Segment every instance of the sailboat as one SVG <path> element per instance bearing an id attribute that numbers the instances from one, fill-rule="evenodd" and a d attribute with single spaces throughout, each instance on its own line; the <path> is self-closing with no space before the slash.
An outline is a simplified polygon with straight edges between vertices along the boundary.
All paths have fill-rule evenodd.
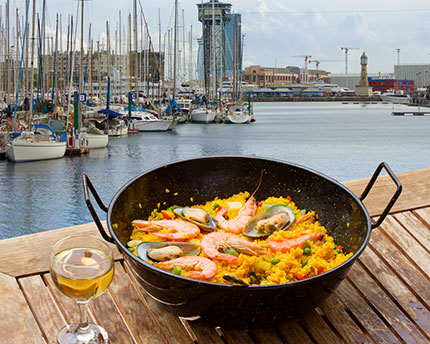
<path id="1" fill-rule="evenodd" d="M 61 142 L 49 127 L 38 125 L 31 126 L 31 118 L 33 110 L 33 103 L 30 110 L 30 112 L 29 130 L 13 133 L 13 140 L 6 145 L 6 154 L 9 160 L 13 162 L 19 162 L 43 160 L 59 158 L 63 157 L 65 155 L 66 147 L 66 142 Z M 19 92 L 22 69 L 24 50 L 27 32 L 28 14 L 30 0 L 27 0 L 26 15 L 24 33 L 18 81 L 16 93 L 15 107 L 12 127 L 12 131 L 15 126 L 16 114 L 19 96 Z M 32 32 L 34 37 L 35 4 L 33 3 L 33 27 Z M 33 93 L 33 85 L 31 85 L 31 93 Z M 34 43 L 34 39 L 31 41 Z M 34 50 L 34 45 L 32 47 Z"/>

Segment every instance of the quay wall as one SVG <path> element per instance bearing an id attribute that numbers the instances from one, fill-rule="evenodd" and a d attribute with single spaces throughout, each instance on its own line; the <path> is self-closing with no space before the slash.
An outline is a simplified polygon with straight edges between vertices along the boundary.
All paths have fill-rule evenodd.
<path id="1" fill-rule="evenodd" d="M 373 96 L 369 97 L 363 96 L 353 96 L 331 97 L 311 97 L 295 96 L 289 97 L 267 96 L 261 97 L 253 97 L 252 100 L 254 102 L 378 102 L 383 100 L 378 96 Z"/>

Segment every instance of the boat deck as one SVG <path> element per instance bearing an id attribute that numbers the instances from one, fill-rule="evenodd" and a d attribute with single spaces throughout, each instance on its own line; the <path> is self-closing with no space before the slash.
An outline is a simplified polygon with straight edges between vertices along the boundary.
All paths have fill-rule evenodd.
<path id="1" fill-rule="evenodd" d="M 134 280 L 120 254 L 116 251 L 116 266 L 115 277 L 108 291 L 90 303 L 90 318 L 107 329 L 111 343 L 217 343 L 221 344 L 240 343 L 430 343 L 430 169 L 398 173 L 403 186 L 403 192 L 392 211 L 379 228 L 373 230 L 369 243 L 364 252 L 354 264 L 347 277 L 328 299 L 315 305 L 314 311 L 297 321 L 275 327 L 248 331 L 206 327 L 183 320 L 163 310 Z M 54 343 L 57 331 L 66 324 L 78 320 L 78 310 L 74 302 L 65 297 L 55 288 L 49 274 L 49 253 L 54 243 L 65 236 L 79 233 L 99 235 L 94 223 L 24 236 L 0 241 L 0 343 Z M 377 218 L 395 191 L 392 181 L 386 176 L 381 176 L 364 202 L 373 219 Z M 363 191 L 368 179 L 361 179 L 343 183 L 358 195 Z"/>

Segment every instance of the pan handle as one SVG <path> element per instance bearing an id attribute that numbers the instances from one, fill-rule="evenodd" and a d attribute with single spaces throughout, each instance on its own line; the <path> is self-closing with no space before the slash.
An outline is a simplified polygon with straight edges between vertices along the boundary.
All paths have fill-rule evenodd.
<path id="1" fill-rule="evenodd" d="M 371 225 L 371 229 L 377 228 L 384 220 L 400 195 L 402 190 L 402 186 L 400 182 L 396 176 L 387 163 L 381 162 L 375 171 L 368 184 L 363 192 L 359 198 L 363 202 L 370 191 L 379 175 L 383 167 L 384 168 L 393 181 L 397 185 L 397 190 L 377 221 Z"/>
<path id="2" fill-rule="evenodd" d="M 107 213 L 108 209 L 104 204 L 101 199 L 92 183 L 87 175 L 83 173 L 82 177 L 84 197 L 88 208 L 98 228 L 100 233 L 105 240 L 111 243 L 115 243 L 114 242 L 113 238 L 108 235 L 105 230 L 91 202 L 90 195 L 90 191 L 101 210 Z"/>

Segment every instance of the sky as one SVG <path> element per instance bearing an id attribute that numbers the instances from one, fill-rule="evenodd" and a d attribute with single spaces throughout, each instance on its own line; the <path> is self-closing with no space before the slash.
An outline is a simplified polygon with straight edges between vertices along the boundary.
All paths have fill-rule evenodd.
<path id="1" fill-rule="evenodd" d="M 294 57 L 309 55 L 311 60 L 320 60 L 319 68 L 337 74 L 345 72 L 345 54 L 341 47 L 356 48 L 348 51 L 348 73 L 360 73 L 360 57 L 364 50 L 369 59 L 368 73 L 393 73 L 394 67 L 398 60 L 402 63 L 430 63 L 430 0 L 363 0 L 359 1 L 319 0 L 232 0 L 227 2 L 232 4 L 232 11 L 242 15 L 242 32 L 245 36 L 243 66 L 256 65 L 283 67 L 292 65 L 304 67 L 304 58 Z M 111 40 L 118 25 L 120 10 L 123 30 L 127 27 L 128 14 L 133 11 L 133 0 L 85 0 L 84 33 L 91 22 L 94 40 L 105 40 L 106 20 L 110 23 Z M 173 26 L 174 0 L 137 0 L 138 10 L 142 9 L 148 24 L 149 31 L 155 42 L 158 42 L 159 22 L 159 11 L 162 36 Z M 77 0 L 46 0 L 48 32 L 54 30 L 56 13 L 62 14 L 63 34 L 67 31 L 67 17 L 71 14 L 76 15 Z M 197 19 L 197 0 L 179 0 L 179 17 L 182 26 L 182 9 L 188 41 L 188 34 L 192 24 L 193 48 L 195 54 L 197 48 L 196 39 L 201 36 L 201 24 Z M 21 15 L 25 15 L 25 0 L 9 0 L 12 12 L 18 6 Z M 41 0 L 37 0 L 37 11 L 41 12 Z M 2 15 L 4 23 L 4 0 L 2 0 Z M 309 68 L 315 69 L 315 63 L 310 63 Z"/>

